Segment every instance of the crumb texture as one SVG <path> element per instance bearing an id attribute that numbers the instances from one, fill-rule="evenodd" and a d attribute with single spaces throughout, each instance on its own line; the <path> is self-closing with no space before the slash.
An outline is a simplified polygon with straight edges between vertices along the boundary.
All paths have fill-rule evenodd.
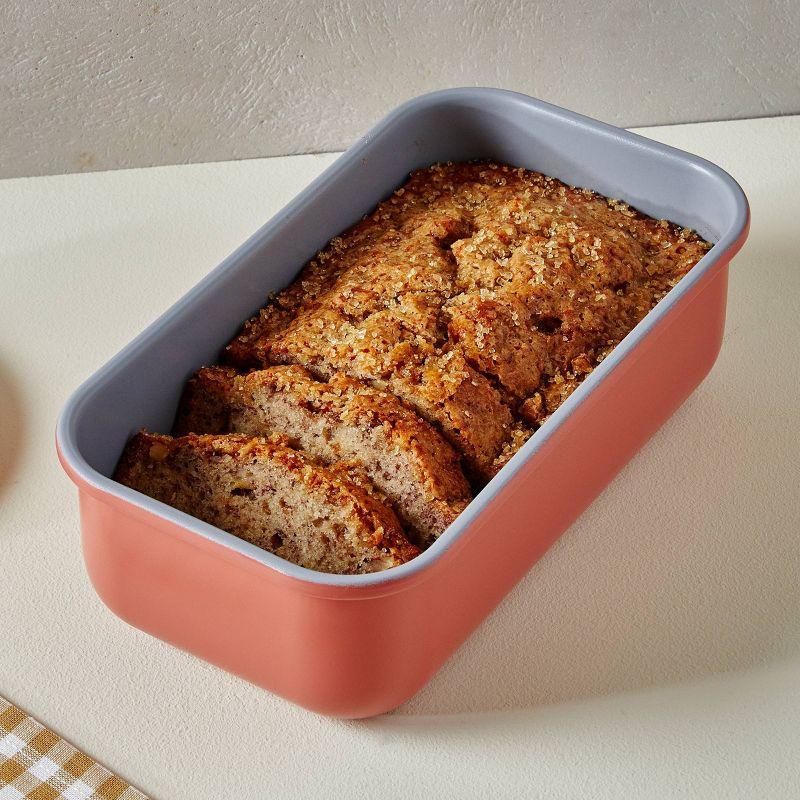
<path id="1" fill-rule="evenodd" d="M 282 440 L 236 435 L 189 435 L 180 438 L 140 432 L 127 445 L 114 477 L 122 483 L 210 523 L 297 564 L 323 572 L 349 574 L 372 572 L 405 563 L 420 552 L 408 541 L 396 516 L 360 484 L 364 476 L 352 480 L 345 469 L 329 470 L 319 466 Z"/>
<path id="2" fill-rule="evenodd" d="M 176 506 L 183 501 L 190 512 L 298 563 L 329 571 L 358 572 L 400 564 L 443 532 L 471 500 L 624 337 L 710 248 L 695 232 L 639 213 L 626 204 L 533 172 L 492 163 L 435 165 L 419 171 L 372 213 L 333 240 L 301 271 L 296 281 L 268 301 L 223 350 L 220 366 L 204 368 L 188 381 L 175 422 L 175 439 L 155 441 L 171 448 L 165 465 L 131 444 L 121 462 L 121 480 L 150 475 L 134 487 Z M 226 440 L 238 453 L 250 440 L 267 463 L 294 458 L 327 481 L 339 481 L 392 522 L 374 553 L 342 551 L 343 543 L 366 542 L 361 528 L 345 526 L 346 536 L 331 537 L 327 520 L 314 538 L 304 516 L 279 515 L 274 505 L 236 500 L 248 510 L 242 518 L 211 507 L 230 495 L 231 470 L 241 457 L 224 453 Z M 286 469 L 277 497 L 310 495 L 309 482 L 296 478 L 300 472 Z M 205 464 L 203 503 L 182 473 Z M 279 546 L 263 531 L 279 528 Z M 135 451 L 141 458 L 136 470 L 130 458 Z"/>
<path id="3" fill-rule="evenodd" d="M 393 395 L 339 373 L 324 383 L 300 366 L 276 366 L 242 375 L 221 367 L 202 368 L 188 384 L 176 421 L 176 434 L 198 431 L 246 433 L 255 436 L 279 433 L 289 438 L 292 444 L 327 466 L 346 462 L 361 470 L 402 521 L 410 536 L 421 545 L 428 545 L 450 525 L 471 499 L 470 488 L 462 471 L 457 453 L 440 434 Z"/>

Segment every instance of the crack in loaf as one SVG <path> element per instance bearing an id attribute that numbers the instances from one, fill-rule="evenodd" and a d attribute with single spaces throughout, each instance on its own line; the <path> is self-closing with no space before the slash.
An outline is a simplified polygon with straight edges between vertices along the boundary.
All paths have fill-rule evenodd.
<path id="1" fill-rule="evenodd" d="M 418 171 L 375 211 L 329 243 L 286 289 L 275 295 L 222 352 L 222 366 L 203 370 L 188 383 L 174 432 L 289 436 L 287 444 L 324 469 L 349 469 L 345 478 L 393 513 L 412 542 L 425 548 L 455 519 L 475 491 L 486 483 L 610 351 L 711 247 L 692 231 L 643 215 L 622 203 L 533 172 L 491 163 L 437 165 Z"/>

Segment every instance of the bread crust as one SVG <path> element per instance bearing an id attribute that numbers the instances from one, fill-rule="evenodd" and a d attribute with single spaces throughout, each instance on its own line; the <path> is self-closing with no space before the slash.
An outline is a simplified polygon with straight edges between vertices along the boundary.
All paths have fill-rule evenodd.
<path id="1" fill-rule="evenodd" d="M 304 567 L 325 572 L 352 574 L 376 571 L 405 563 L 419 553 L 419 549 L 408 541 L 394 513 L 361 485 L 362 475 L 354 482 L 343 468 L 329 471 L 302 453 L 287 446 L 285 441 L 242 435 L 189 435 L 177 438 L 141 431 L 128 442 L 114 476 L 119 482 L 199 518 Z"/>

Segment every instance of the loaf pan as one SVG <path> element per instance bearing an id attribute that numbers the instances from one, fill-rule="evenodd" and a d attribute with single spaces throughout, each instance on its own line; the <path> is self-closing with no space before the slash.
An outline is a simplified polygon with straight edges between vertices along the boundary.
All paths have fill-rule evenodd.
<path id="1" fill-rule="evenodd" d="M 83 553 L 93 586 L 110 609 L 131 624 L 307 708 L 340 718 L 366 717 L 388 711 L 412 697 L 703 379 L 718 355 L 724 328 L 728 263 L 746 239 L 750 213 L 743 191 L 727 173 L 705 160 L 525 96 L 493 89 L 455 89 L 422 96 L 399 107 L 356 143 L 287 206 L 74 393 L 61 414 L 56 434 L 60 462 L 79 489 Z M 531 438 L 433 546 L 411 562 L 381 573 L 353 576 L 326 575 L 295 566 L 236 537 L 113 481 L 110 477 L 127 438 L 140 428 L 169 431 L 184 382 L 198 367 L 216 361 L 220 349 L 271 293 L 283 288 L 328 240 L 361 218 L 405 180 L 411 170 L 439 162 L 478 158 L 523 166 L 624 201 L 647 214 L 693 228 L 715 245 Z"/>

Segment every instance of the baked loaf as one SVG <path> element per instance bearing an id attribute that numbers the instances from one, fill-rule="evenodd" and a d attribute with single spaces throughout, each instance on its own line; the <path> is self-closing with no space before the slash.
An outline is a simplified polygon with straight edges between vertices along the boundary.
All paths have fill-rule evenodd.
<path id="1" fill-rule="evenodd" d="M 441 164 L 419 171 L 369 216 L 335 239 L 306 266 L 296 281 L 272 299 L 226 348 L 223 359 L 240 370 L 280 363 L 301 365 L 323 378 L 345 373 L 397 396 L 440 429 L 457 450 L 477 486 L 488 480 L 608 353 L 711 247 L 690 230 L 642 215 L 623 203 L 533 172 L 495 164 Z"/>
<path id="2" fill-rule="evenodd" d="M 230 368 L 212 367 L 202 369 L 188 382 L 175 422 L 175 435 L 199 431 L 211 433 L 237 432 L 256 436 L 278 433 L 288 436 L 293 445 L 326 465 L 342 461 L 357 463 L 397 513 L 411 539 L 426 547 L 450 525 L 471 500 L 470 488 L 462 472 L 457 454 L 444 438 L 430 425 L 392 396 L 339 373 L 328 382 L 321 382 L 300 366 L 277 366 L 240 375 Z"/>
<path id="3" fill-rule="evenodd" d="M 221 528 L 297 564 L 323 572 L 350 574 L 373 572 L 404 563 L 419 553 L 418 548 L 409 543 L 395 514 L 363 487 L 363 475 L 352 480 L 345 469 L 326 470 L 283 442 L 245 436 L 190 435 L 178 438 L 141 432 L 128 442 L 116 471 L 115 480 Z"/>
<path id="4" fill-rule="evenodd" d="M 287 288 L 272 297 L 223 350 L 221 367 L 204 368 L 188 383 L 175 424 L 177 439 L 141 434 L 128 445 L 116 475 L 121 481 L 308 567 L 333 572 L 363 572 L 403 563 L 419 551 L 405 537 L 424 547 L 436 538 L 509 459 L 641 319 L 712 246 L 690 230 L 643 215 L 623 203 L 533 172 L 491 163 L 441 164 L 419 171 L 369 215 L 329 243 Z"/>

